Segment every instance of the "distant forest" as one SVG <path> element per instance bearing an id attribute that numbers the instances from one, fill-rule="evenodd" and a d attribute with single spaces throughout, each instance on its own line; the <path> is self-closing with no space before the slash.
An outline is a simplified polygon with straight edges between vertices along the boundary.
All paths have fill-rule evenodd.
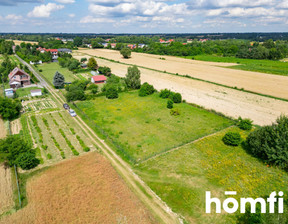
<path id="1" fill-rule="evenodd" d="M 67 47 L 73 49 L 80 47 L 87 47 L 90 43 L 93 48 L 104 48 L 103 43 L 110 43 L 107 47 L 111 49 L 111 42 L 116 44 L 115 50 L 120 50 L 129 44 L 135 46 L 132 51 L 154 54 L 180 56 L 193 56 L 205 54 L 207 55 L 228 56 L 251 59 L 262 59 L 277 60 L 282 59 L 288 56 L 288 33 L 231 33 L 197 34 L 62 34 L 34 34 L 7 33 L 0 34 L 0 38 L 7 39 L 29 41 L 37 41 L 41 47 L 52 48 Z M 168 41 L 173 40 L 169 42 L 159 43 L 160 39 Z M 65 44 L 61 41 L 65 39 Z M 142 43 L 142 47 L 137 46 Z"/>

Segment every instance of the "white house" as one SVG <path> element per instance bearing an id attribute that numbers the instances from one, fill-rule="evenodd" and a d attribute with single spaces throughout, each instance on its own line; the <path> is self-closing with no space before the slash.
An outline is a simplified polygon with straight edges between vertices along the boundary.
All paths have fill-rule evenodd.
<path id="1" fill-rule="evenodd" d="M 33 89 L 35 90 L 30 90 L 31 95 L 32 97 L 37 96 L 41 96 L 42 94 L 42 90 L 40 89 Z"/>

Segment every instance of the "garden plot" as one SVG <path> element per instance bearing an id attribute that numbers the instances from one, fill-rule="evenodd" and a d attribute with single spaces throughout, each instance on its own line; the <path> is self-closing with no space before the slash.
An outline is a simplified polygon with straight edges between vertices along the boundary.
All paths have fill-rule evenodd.
<path id="1" fill-rule="evenodd" d="M 51 164 L 64 159 L 73 157 L 85 152 L 96 149 L 90 140 L 86 141 L 86 134 L 82 131 L 78 131 L 78 125 L 71 119 L 67 119 L 67 116 L 71 116 L 67 112 L 61 111 L 63 112 L 57 112 L 34 115 L 30 116 L 28 120 L 30 125 L 31 131 L 30 133 L 34 139 L 35 145 L 38 149 L 37 151 L 39 159 L 43 161 L 43 164 Z"/>
<path id="2" fill-rule="evenodd" d="M 30 111 L 38 111 L 48 109 L 56 109 L 57 107 L 56 103 L 50 98 L 46 98 L 46 99 L 33 100 L 25 101 L 22 103 L 24 110 L 25 111 L 29 112 Z"/>

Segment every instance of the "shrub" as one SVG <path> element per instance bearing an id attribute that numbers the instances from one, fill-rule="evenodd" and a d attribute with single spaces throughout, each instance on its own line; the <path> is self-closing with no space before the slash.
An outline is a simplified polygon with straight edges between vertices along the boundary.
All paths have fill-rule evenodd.
<path id="1" fill-rule="evenodd" d="M 164 99 L 164 98 L 168 98 L 170 95 L 171 91 L 167 89 L 163 89 L 162 91 L 161 89 L 159 96 Z"/>
<path id="2" fill-rule="evenodd" d="M 47 159 L 50 159 L 48 160 L 52 159 L 52 155 L 51 154 L 47 154 Z"/>
<path id="3" fill-rule="evenodd" d="M 86 147 L 82 150 L 85 152 L 89 152 L 90 150 L 90 148 L 88 147 Z"/>
<path id="4" fill-rule="evenodd" d="M 227 145 L 234 146 L 238 146 L 242 141 L 242 139 L 240 133 L 236 132 L 227 132 L 223 138 L 222 137 L 223 142 Z"/>
<path id="5" fill-rule="evenodd" d="M 281 167 L 279 168 L 288 169 L 288 116 L 280 116 L 276 121 L 276 122 L 269 126 L 265 126 L 260 128 L 249 134 L 246 141 L 247 145 L 247 149 L 256 157 L 260 158 L 265 162 L 271 165 L 275 165 Z"/>
<path id="6" fill-rule="evenodd" d="M 237 125 L 240 129 L 245 130 L 250 130 L 252 129 L 252 125 L 253 121 L 249 119 L 242 119 L 240 116 L 238 119 L 238 123 Z"/>
<path id="7" fill-rule="evenodd" d="M 173 102 L 170 98 L 167 102 L 167 107 L 168 109 L 172 109 L 173 107 Z"/>
<path id="8" fill-rule="evenodd" d="M 174 95 L 173 93 L 172 99 L 174 103 L 181 103 L 182 101 L 182 97 L 180 93 L 175 93 Z"/>
<path id="9" fill-rule="evenodd" d="M 172 116 L 176 116 L 180 115 L 180 113 L 179 109 L 175 108 L 176 109 L 172 109 L 171 108 L 170 113 Z"/>
<path id="10" fill-rule="evenodd" d="M 106 98 L 111 99 L 119 98 L 118 97 L 118 93 L 117 89 L 113 86 L 109 86 L 106 90 L 105 92 L 106 96 Z"/>
<path id="11" fill-rule="evenodd" d="M 153 94 L 155 91 L 154 87 L 146 82 L 142 85 L 141 86 L 141 87 L 139 91 L 139 96 L 143 97 L 146 96 Z"/>
<path id="12" fill-rule="evenodd" d="M 37 166 L 38 164 L 39 166 L 40 160 L 35 157 L 35 153 L 29 152 L 27 152 L 22 154 L 17 158 L 16 163 L 18 165 L 24 170 L 28 170 L 33 168 Z"/>
<path id="13" fill-rule="evenodd" d="M 41 149 L 47 150 L 49 148 L 47 147 L 49 146 L 45 145 L 40 146 L 43 148 Z"/>

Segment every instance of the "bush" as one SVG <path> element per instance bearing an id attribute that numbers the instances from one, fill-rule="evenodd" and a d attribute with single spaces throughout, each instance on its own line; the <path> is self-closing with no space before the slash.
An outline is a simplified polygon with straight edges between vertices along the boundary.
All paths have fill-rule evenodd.
<path id="1" fill-rule="evenodd" d="M 256 157 L 261 159 L 265 162 L 271 165 L 275 165 L 281 167 L 279 168 L 288 169 L 288 116 L 280 116 L 276 121 L 276 122 L 269 126 L 265 126 L 260 128 L 249 134 L 246 141 L 247 145 L 247 149 Z"/>
<path id="2" fill-rule="evenodd" d="M 159 96 L 164 99 L 164 98 L 168 98 L 170 96 L 171 92 L 171 91 L 167 89 L 163 89 L 162 91 L 161 89 Z"/>
<path id="3" fill-rule="evenodd" d="M 180 115 L 180 113 L 179 109 L 175 108 L 177 109 L 172 109 L 171 108 L 170 113 L 172 116 L 176 116 Z"/>
<path id="4" fill-rule="evenodd" d="M 182 101 L 182 97 L 180 93 L 174 93 L 172 97 L 172 99 L 174 103 L 181 103 Z"/>
<path id="5" fill-rule="evenodd" d="M 226 145 L 235 146 L 241 145 L 239 144 L 243 141 L 242 140 L 240 133 L 236 132 L 227 132 L 223 138 L 222 139 L 223 141 Z"/>
<path id="6" fill-rule="evenodd" d="M 119 98 L 118 97 L 118 93 L 117 89 L 113 86 L 111 86 L 107 88 L 105 92 L 106 96 L 106 98 L 111 99 Z"/>
<path id="7" fill-rule="evenodd" d="M 141 87 L 139 91 L 139 96 L 143 97 L 146 96 L 153 94 L 155 91 L 154 87 L 146 82 L 141 86 Z"/>
<path id="8" fill-rule="evenodd" d="M 90 148 L 88 147 L 86 147 L 82 150 L 85 152 L 89 152 L 90 150 Z"/>
<path id="9" fill-rule="evenodd" d="M 173 107 L 173 102 L 170 98 L 167 102 L 167 107 L 168 109 L 172 109 Z"/>
<path id="10" fill-rule="evenodd" d="M 35 153 L 29 152 L 27 152 L 22 154 L 17 158 L 16 163 L 18 165 L 24 170 L 28 170 L 33 168 L 37 166 L 38 164 L 39 166 L 40 160 L 35 157 Z"/>
<path id="11" fill-rule="evenodd" d="M 50 159 L 48 160 L 52 159 L 52 155 L 48 153 L 47 155 L 47 159 Z"/>
<path id="12" fill-rule="evenodd" d="M 252 125 L 253 121 L 249 119 L 242 119 L 240 116 L 238 119 L 238 123 L 237 125 L 240 129 L 245 130 L 250 130 L 252 129 Z"/>

